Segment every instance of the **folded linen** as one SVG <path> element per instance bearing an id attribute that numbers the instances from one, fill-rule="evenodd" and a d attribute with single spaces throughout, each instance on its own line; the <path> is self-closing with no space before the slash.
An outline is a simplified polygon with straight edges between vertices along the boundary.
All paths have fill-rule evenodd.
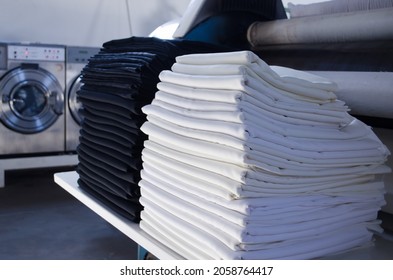
<path id="1" fill-rule="evenodd" d="M 172 250 L 178 255 L 177 259 L 181 259 L 196 260 L 200 259 L 207 260 L 213 259 L 212 257 L 198 247 L 194 246 L 191 238 L 186 236 L 186 237 L 180 232 L 170 227 L 168 228 L 166 224 L 159 220 L 154 218 L 144 211 L 141 215 L 142 219 L 140 223 L 140 228 L 154 238 L 160 241 L 160 243 L 168 247 Z"/>
<path id="2" fill-rule="evenodd" d="M 302 150 L 299 144 L 298 146 L 290 145 L 289 140 L 285 143 L 276 143 L 274 137 L 268 137 L 268 131 L 265 135 L 265 139 L 251 139 L 254 141 L 244 141 L 226 134 L 212 131 L 200 130 L 190 128 L 178 125 L 157 117 L 150 115 L 147 118 L 148 122 L 161 128 L 169 132 L 191 138 L 227 146 L 247 152 L 251 151 L 270 154 L 274 154 L 280 157 L 293 159 L 293 157 L 301 158 L 302 162 L 314 162 L 315 159 L 338 159 L 346 157 L 352 158 L 363 157 L 368 157 L 375 156 L 379 147 L 376 141 L 361 139 L 352 142 L 352 146 L 347 145 L 348 149 L 345 150 L 346 146 L 338 147 L 337 151 L 334 151 L 332 147 L 335 144 L 342 144 L 343 141 L 322 141 L 327 144 L 330 144 L 331 151 L 327 150 L 321 151 L 312 151 Z M 305 140 L 308 145 L 310 141 Z M 285 146 L 286 143 L 291 146 Z"/>
<path id="3" fill-rule="evenodd" d="M 305 168 L 309 170 L 337 167 L 351 167 L 357 165 L 366 165 L 378 163 L 383 163 L 386 159 L 386 155 L 381 154 L 378 150 L 367 150 L 363 153 L 359 152 L 349 152 L 344 154 L 337 152 L 327 153 L 330 158 L 323 157 L 319 157 L 319 153 L 314 153 L 312 158 L 297 154 L 291 149 L 272 144 L 265 142 L 267 144 L 256 147 L 239 149 L 200 139 L 195 139 L 172 132 L 162 128 L 149 121 L 142 126 L 141 130 L 148 134 L 151 140 L 158 142 L 175 143 L 177 149 L 181 149 L 182 152 L 202 157 L 209 158 L 240 165 L 246 165 L 250 167 L 261 167 L 260 164 L 268 164 L 280 168 L 284 168 L 301 170 Z"/>
<path id="4" fill-rule="evenodd" d="M 268 221 L 270 224 L 272 220 L 280 221 L 285 218 L 285 220 L 298 216 L 302 219 L 307 214 L 314 211 L 325 211 L 341 204 L 349 206 L 347 210 L 359 208 L 377 208 L 383 206 L 383 202 L 379 197 L 379 201 L 368 200 L 367 195 L 362 198 L 350 197 L 348 194 L 346 199 L 337 200 L 325 195 L 322 196 L 318 195 L 292 196 L 292 195 L 258 198 L 246 198 L 234 200 L 229 202 L 219 198 L 210 196 L 202 196 L 203 190 L 197 189 L 184 184 L 184 188 L 175 181 L 170 181 L 172 176 L 169 176 L 170 179 L 159 177 L 160 180 L 178 189 L 172 189 L 171 192 L 175 193 L 180 197 L 189 201 L 196 205 L 200 205 L 218 215 L 225 217 L 229 220 L 240 225 L 245 225 L 249 223 L 259 224 Z M 144 174 L 145 177 L 152 181 L 156 175 Z M 288 207 L 279 207 L 270 205 L 273 203 L 279 205 L 288 204 Z M 204 193 L 208 193 L 207 189 Z M 307 199 L 310 201 L 302 201 Z M 208 200 L 208 204 L 205 200 Z"/>
<path id="5" fill-rule="evenodd" d="M 357 207 L 369 207 L 373 205 L 377 207 L 382 206 L 384 203 L 379 194 L 381 190 L 376 188 L 374 189 L 369 189 L 370 192 L 374 190 L 374 195 L 368 194 L 362 197 L 359 193 L 346 194 L 345 199 L 332 198 L 328 196 L 328 191 L 324 194 L 320 193 L 312 194 L 305 191 L 302 196 L 295 196 L 287 193 L 281 196 L 267 196 L 252 198 L 238 198 L 228 197 L 219 192 L 217 187 L 213 185 L 196 178 L 191 178 L 185 174 L 178 172 L 174 172 L 171 168 L 156 162 L 153 165 L 148 162 L 144 162 L 141 176 L 146 179 L 151 181 L 156 178 L 176 188 L 180 193 L 183 191 L 190 195 L 187 200 L 192 202 L 194 197 L 197 201 L 192 203 L 199 205 L 203 205 L 204 208 L 209 209 L 209 206 L 204 204 L 205 200 L 219 206 L 220 210 L 226 209 L 233 210 L 223 216 L 229 215 L 230 220 L 245 222 L 252 220 L 256 223 L 259 219 L 263 220 L 276 219 L 274 215 L 279 215 L 283 214 L 290 216 L 295 213 L 303 214 L 312 206 L 314 211 L 335 205 L 343 204 L 348 206 L 356 203 Z M 287 188 L 294 189 L 300 188 L 293 184 Z M 270 189 L 282 187 L 279 184 Z M 176 189 L 172 189 L 172 193 L 176 193 Z M 285 210 L 281 205 L 286 205 Z"/>
<path id="6" fill-rule="evenodd" d="M 151 161 L 157 164 L 166 165 L 174 170 L 188 175 L 191 179 L 199 178 L 205 185 L 210 183 L 221 191 L 216 192 L 224 197 L 238 198 L 255 197 L 259 197 L 263 194 L 264 197 L 270 197 L 280 195 L 277 194 L 265 192 L 263 188 L 258 187 L 265 182 L 269 182 L 270 179 L 276 179 L 276 181 L 287 181 L 288 185 L 292 181 L 299 183 L 303 181 L 315 182 L 319 183 L 321 179 L 326 181 L 326 177 L 311 177 L 312 180 L 297 176 L 290 177 L 286 176 L 265 176 L 269 174 L 259 174 L 256 172 L 239 169 L 238 167 L 229 165 L 218 165 L 217 163 L 211 162 L 209 168 L 201 161 L 191 161 L 192 164 L 188 163 L 182 158 L 175 159 L 164 155 L 159 152 L 146 148 L 142 152 L 142 159 L 144 162 Z M 331 180 L 334 182 L 339 178 L 343 176 L 332 176 Z M 373 174 L 367 167 L 364 173 L 359 175 L 365 175 L 369 172 Z M 313 185 L 310 185 L 309 189 L 313 190 Z M 353 175 L 349 173 L 346 177 L 350 177 Z M 372 196 L 367 199 L 372 199 Z M 259 186 L 256 188 L 252 186 Z M 210 168 L 213 168 L 213 172 Z"/>
<path id="7" fill-rule="evenodd" d="M 242 123 L 235 123 L 227 121 L 213 120 L 207 120 L 190 117 L 166 110 L 158 106 L 150 104 L 143 107 L 142 110 L 145 114 L 155 116 L 164 119 L 181 126 L 210 131 L 215 131 L 227 134 L 240 139 L 245 140 L 250 136 L 256 138 L 263 138 L 263 134 L 266 130 L 277 137 L 283 137 L 289 140 L 293 138 L 299 142 L 303 139 L 318 139 L 342 140 L 363 138 L 371 134 L 371 129 L 367 127 L 359 121 L 354 120 L 349 124 L 342 128 L 331 128 L 310 126 L 310 127 L 286 124 L 262 116 L 259 118 L 249 115 L 247 120 Z"/>
<path id="8" fill-rule="evenodd" d="M 158 75 L 161 81 L 190 87 L 193 88 L 217 89 L 238 90 L 246 90 L 246 86 L 252 89 L 261 91 L 268 95 L 275 100 L 285 101 L 288 100 L 292 100 L 292 102 L 308 102 L 318 104 L 330 103 L 331 101 L 336 99 L 336 97 L 333 93 L 326 91 L 310 96 L 303 96 L 292 92 L 270 87 L 261 79 L 257 79 L 252 75 L 242 74 L 244 75 L 219 75 L 215 76 L 203 75 L 192 75 L 177 73 L 168 70 L 164 70 Z M 314 94 L 317 90 L 313 90 L 309 92 Z"/>
<path id="9" fill-rule="evenodd" d="M 132 169 L 129 164 L 130 163 L 125 163 L 109 154 L 101 153 L 93 148 L 82 143 L 80 143 L 77 148 L 78 156 L 80 152 L 81 153 L 87 154 L 93 158 L 98 161 L 103 161 L 108 164 L 115 168 L 116 168 L 124 172 L 128 172 Z"/>
<path id="10" fill-rule="evenodd" d="M 177 149 L 176 147 L 168 148 L 170 142 L 166 142 L 160 139 L 158 140 L 151 136 L 151 140 L 145 142 L 145 146 L 151 150 L 159 153 L 167 157 L 204 170 L 213 172 L 216 174 L 220 174 L 238 182 L 246 183 L 247 179 L 254 179 L 263 181 L 264 172 L 284 176 L 293 176 L 314 177 L 329 176 L 362 173 L 373 167 L 378 168 L 381 163 L 351 165 L 347 166 L 318 167 L 295 168 L 292 166 L 278 166 L 268 160 L 264 161 L 252 161 L 246 158 L 240 153 L 230 152 L 234 150 L 223 149 L 217 152 L 217 160 L 212 157 L 209 158 L 200 156 L 181 148 Z M 233 163 L 224 159 L 228 154 L 234 157 Z M 229 150 L 227 155 L 224 151 Z M 157 144 L 161 142 L 163 145 Z"/>
<path id="11" fill-rule="evenodd" d="M 106 189 L 98 188 L 94 185 L 90 185 L 89 182 L 79 178 L 78 183 L 82 190 L 88 193 L 108 207 L 117 213 L 118 213 L 129 220 L 135 222 L 139 222 L 140 220 L 141 205 L 136 201 L 131 201 L 127 199 L 123 199 L 106 191 Z"/>
<path id="12" fill-rule="evenodd" d="M 262 112 L 273 119 L 293 124 L 297 124 L 326 126 L 339 126 L 344 123 L 344 117 L 348 118 L 345 123 L 347 123 L 353 118 L 346 114 L 343 116 L 336 116 L 305 112 L 285 110 L 268 105 L 253 97 L 248 95 L 242 95 L 236 103 L 214 102 L 181 97 L 168 93 L 162 91 L 158 91 L 155 98 L 152 103 L 153 105 L 157 105 L 176 112 L 181 113 L 194 114 L 195 117 L 208 118 L 202 113 L 213 114 L 213 112 L 227 114 L 230 112 L 240 114 L 257 114 Z M 218 117 L 222 119 L 223 116 L 212 115 L 216 118 Z M 235 121 L 240 121 L 236 119 Z"/>
<path id="13" fill-rule="evenodd" d="M 322 88 L 328 91 L 334 91 L 337 89 L 337 85 L 333 82 L 324 78 L 301 71 L 283 67 L 275 67 L 274 70 L 254 53 L 249 51 L 240 51 L 236 52 L 224 52 L 216 54 L 190 54 L 176 57 L 176 62 L 181 64 L 202 65 L 228 64 L 249 65 L 255 63 L 261 72 L 267 72 L 277 84 L 284 84 L 286 83 L 299 85 L 303 87 L 316 88 Z"/>
<path id="14" fill-rule="evenodd" d="M 192 99 L 210 101 L 232 103 L 237 103 L 239 100 L 246 99 L 250 96 L 259 101 L 265 103 L 270 106 L 279 108 L 290 111 L 301 112 L 305 112 L 337 115 L 337 112 L 347 112 L 348 109 L 344 102 L 337 100 L 328 103 L 318 104 L 296 100 L 289 98 L 285 98 L 285 100 L 274 98 L 274 93 L 270 94 L 266 94 L 273 90 L 269 88 L 264 89 L 264 94 L 247 86 L 244 86 L 243 91 L 229 89 L 225 90 L 221 89 L 192 88 L 182 85 L 160 81 L 156 86 L 159 90 L 181 97 Z"/>
<path id="15" fill-rule="evenodd" d="M 199 228 L 193 224 L 181 219 L 165 210 L 151 203 L 142 213 L 142 219 L 146 221 L 143 215 L 145 213 L 157 220 L 166 221 L 167 227 L 176 228 L 179 234 L 192 241 L 193 246 L 197 246 L 214 258 L 217 259 L 284 259 L 282 258 L 297 259 L 296 255 L 307 255 L 312 258 L 320 257 L 326 254 L 337 252 L 336 246 L 339 246 L 341 250 L 352 248 L 363 244 L 371 240 L 372 234 L 365 229 L 363 225 L 356 225 L 342 228 L 333 234 L 331 232 L 318 238 L 310 239 L 299 239 L 294 245 L 277 248 L 272 248 L 264 250 L 246 251 L 234 251 L 219 240 L 214 236 Z"/>
<path id="16" fill-rule="evenodd" d="M 305 96 L 321 99 L 322 98 L 326 98 L 325 95 L 330 95 L 330 99 L 333 100 L 337 97 L 331 92 L 338 89 L 332 82 L 330 87 L 324 87 L 329 83 L 326 79 L 326 83 L 321 86 L 312 88 L 303 86 L 292 82 L 288 83 L 288 81 L 284 82 L 281 81 L 270 72 L 276 70 L 276 72 L 280 73 L 282 77 L 286 76 L 288 78 L 296 72 L 298 79 L 309 80 L 319 78 L 317 79 L 323 80 L 319 77 L 315 76 L 283 67 L 273 66 L 268 70 L 264 70 L 259 67 L 258 63 L 253 63 L 246 65 L 227 64 L 197 65 L 176 63 L 171 68 L 172 72 L 177 73 L 196 76 L 204 76 L 208 75 L 214 77 L 221 75 L 221 76 L 232 75 L 239 75 L 252 77 L 256 81 L 260 82 L 263 86 L 261 86 L 261 90 L 271 87 L 275 87 L 279 90 L 286 93 L 286 95 L 292 96 L 296 95 L 296 99 L 307 100 Z"/>
<path id="17" fill-rule="evenodd" d="M 311 212 L 313 208 L 309 208 L 310 212 L 305 215 L 293 216 L 287 217 L 283 214 L 279 220 L 281 222 L 271 223 L 264 221 L 257 223 L 249 223 L 243 226 L 233 223 L 231 219 L 219 215 L 198 205 L 190 203 L 184 196 L 180 200 L 172 191 L 173 187 L 156 179 L 154 184 L 144 178 L 140 183 L 142 194 L 142 199 L 147 199 L 176 216 L 184 220 L 192 220 L 193 224 L 215 236 L 232 249 L 236 249 L 239 242 L 243 243 L 252 242 L 248 240 L 251 236 L 254 243 L 260 235 L 262 239 L 270 235 L 278 236 L 287 233 L 291 233 L 292 237 L 301 238 L 305 236 L 311 236 L 336 230 L 343 226 L 343 220 L 345 225 L 361 223 L 365 223 L 376 219 L 377 207 L 361 210 L 353 211 L 346 207 L 342 208 L 332 207 L 332 211 L 326 211 L 317 215 Z M 314 214 L 311 218 L 308 214 Z M 145 206 L 147 202 L 143 203 Z"/>
<path id="18" fill-rule="evenodd" d="M 109 120 L 128 126 L 132 128 L 139 128 L 146 119 L 147 118 L 143 115 L 138 116 L 129 112 L 122 114 L 122 112 L 119 112 L 118 107 L 115 109 L 111 110 L 111 108 L 106 108 L 106 110 L 101 110 L 98 108 L 93 108 L 85 104 L 84 103 L 83 110 L 80 111 L 88 111 L 92 114 L 100 116 L 103 118 L 107 118 Z"/>

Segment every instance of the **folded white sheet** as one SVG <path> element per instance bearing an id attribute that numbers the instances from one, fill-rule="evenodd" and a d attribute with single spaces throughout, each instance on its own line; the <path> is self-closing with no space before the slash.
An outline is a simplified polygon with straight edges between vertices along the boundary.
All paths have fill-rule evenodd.
<path id="1" fill-rule="evenodd" d="M 227 121 L 211 120 L 200 119 L 187 116 L 167 110 L 151 104 L 143 107 L 142 110 L 146 115 L 152 115 L 184 127 L 188 127 L 196 129 L 219 132 L 227 134 L 240 139 L 245 140 L 249 137 L 256 138 L 264 138 L 264 133 L 268 132 L 277 138 L 288 138 L 287 141 L 291 141 L 292 138 L 300 144 L 304 141 L 311 140 L 321 140 L 322 146 L 324 140 L 344 140 L 364 138 L 372 134 L 371 129 L 359 121 L 355 120 L 343 128 L 310 127 L 298 125 L 299 126 L 281 123 L 262 116 L 259 118 L 251 115 L 242 123 L 235 123 Z M 317 141 L 316 144 L 320 143 Z"/>
<path id="2" fill-rule="evenodd" d="M 279 143 L 274 142 L 275 138 L 265 134 L 265 139 L 253 139 L 253 141 L 244 141 L 226 134 L 217 132 L 203 130 L 199 130 L 181 126 L 151 115 L 147 116 L 148 122 L 157 126 L 169 132 L 191 138 L 227 146 L 247 152 L 263 153 L 276 155 L 276 156 L 293 160 L 300 157 L 302 162 L 308 162 L 313 163 L 315 159 L 342 159 L 346 157 L 352 158 L 365 157 L 372 157 L 378 155 L 381 157 L 385 157 L 386 155 L 382 153 L 380 147 L 384 147 L 379 142 L 368 139 L 370 141 L 363 141 L 367 139 L 355 140 L 352 144 L 351 149 L 344 149 L 345 146 L 338 147 L 337 151 L 333 151 L 333 147 L 343 143 L 345 141 L 323 141 L 327 144 L 330 144 L 330 150 L 323 151 L 310 151 L 298 149 L 302 147 L 285 146 L 286 143 Z M 358 146 L 358 150 L 354 149 Z M 310 143 L 308 140 L 306 143 Z"/>
<path id="3" fill-rule="evenodd" d="M 264 182 L 272 182 L 274 178 L 278 181 L 285 179 L 290 185 L 291 179 L 299 183 L 308 181 L 309 185 L 308 188 L 310 193 L 315 192 L 329 192 L 328 186 L 329 182 L 335 183 L 340 178 L 351 178 L 354 174 L 348 174 L 348 176 L 330 176 L 332 181 L 327 181 L 326 177 L 315 177 L 311 179 L 297 176 L 292 177 L 282 176 L 267 176 L 254 171 L 248 171 L 240 169 L 233 165 L 225 164 L 221 165 L 208 160 L 203 161 L 195 160 L 191 156 L 183 157 L 177 157 L 177 159 L 167 155 L 163 155 L 162 150 L 162 146 L 155 145 L 155 151 L 151 150 L 153 146 L 151 142 L 147 142 L 151 147 L 143 149 L 143 155 L 142 159 L 145 161 L 152 161 L 156 164 L 166 165 L 176 171 L 186 174 L 192 178 L 198 178 L 204 182 L 208 182 L 219 188 L 219 194 L 223 197 L 239 198 L 242 197 L 261 197 L 259 196 L 269 197 L 283 195 L 283 192 L 277 191 L 267 191 L 263 186 Z M 321 189 L 318 183 L 324 180 L 327 182 L 325 189 Z M 367 199 L 371 200 L 373 196 L 369 193 Z M 378 192 L 375 196 L 382 197 Z M 370 172 L 366 167 L 365 173 Z M 316 185 L 309 184 L 314 181 Z M 345 192 L 345 188 L 340 190 Z M 330 193 L 335 193 L 333 189 Z M 205 163 L 210 164 L 207 167 Z M 293 196 L 296 193 L 291 192 Z"/>
<path id="4" fill-rule="evenodd" d="M 273 89 L 267 87 L 262 93 L 245 85 L 243 91 L 237 90 L 210 89 L 200 88 L 193 88 L 182 85 L 164 82 L 160 81 L 157 85 L 157 88 L 161 91 L 185 98 L 208 101 L 231 103 L 235 103 L 242 99 L 247 99 L 251 95 L 254 99 L 276 108 L 285 109 L 289 111 L 295 111 L 326 114 L 337 114 L 337 112 L 347 112 L 348 109 L 344 102 L 337 100 L 322 104 L 310 103 L 284 96 L 279 99 L 276 98 L 277 93 L 274 92 Z"/>
<path id="5" fill-rule="evenodd" d="M 165 221 L 164 227 L 174 229 L 187 240 L 192 240 L 192 246 L 197 247 L 207 254 L 216 259 L 280 259 L 284 258 L 293 259 L 297 259 L 299 255 L 306 258 L 315 258 L 328 254 L 362 245 L 366 242 L 370 241 L 372 234 L 362 225 L 353 225 L 342 228 L 337 231 L 322 235 L 315 238 L 298 239 L 296 243 L 282 247 L 257 250 L 253 251 L 235 251 L 231 249 L 214 236 L 196 226 L 181 219 L 152 203 L 142 211 L 142 218 L 146 221 L 145 213 L 152 217 L 157 221 Z"/>
<path id="6" fill-rule="evenodd" d="M 336 158 L 319 157 L 319 153 L 314 153 L 312 158 L 296 155 L 302 153 L 296 153 L 291 149 L 266 142 L 266 144 L 252 149 L 238 149 L 208 141 L 192 138 L 178 134 L 160 127 L 149 121 L 141 127 L 142 131 L 149 135 L 150 139 L 159 143 L 164 142 L 174 145 L 183 152 L 199 156 L 240 165 L 247 165 L 250 167 L 260 167 L 260 164 L 267 164 L 280 168 L 284 168 L 300 170 L 305 169 L 309 170 L 338 167 L 349 167 L 357 165 L 366 165 L 382 163 L 386 160 L 386 154 L 381 154 L 379 150 L 367 150 L 363 152 L 336 152 L 326 153 L 331 157 L 336 156 Z"/>
<path id="7" fill-rule="evenodd" d="M 157 206 L 150 202 L 149 207 L 145 207 L 141 214 L 142 219 L 146 221 L 145 213 L 152 217 L 157 221 L 165 221 L 164 226 L 171 229 L 171 231 L 176 230 L 184 239 L 189 240 L 193 245 L 193 247 L 198 247 L 206 254 L 210 256 L 215 259 L 220 259 L 222 255 L 226 255 L 231 254 L 232 250 L 223 243 L 216 237 L 202 230 L 194 225 L 183 220 L 163 209 Z"/>
<path id="8" fill-rule="evenodd" d="M 332 92 L 324 91 L 319 91 L 315 89 L 307 91 L 307 89 L 295 93 L 291 91 L 282 90 L 278 88 L 273 88 L 262 79 L 258 78 L 255 78 L 255 75 L 248 75 L 247 73 L 238 75 L 218 75 L 214 76 L 204 75 L 192 75 L 177 73 L 168 70 L 164 70 L 158 75 L 161 81 L 194 88 L 213 89 L 220 89 L 246 91 L 246 86 L 257 91 L 257 95 L 266 94 L 275 100 L 286 101 L 292 100 L 292 101 L 298 101 L 319 104 L 329 103 L 335 100 L 336 96 Z"/>
<path id="9" fill-rule="evenodd" d="M 222 120 L 227 121 L 240 122 L 244 121 L 249 114 L 259 116 L 261 113 L 274 120 L 296 125 L 317 126 L 331 126 L 336 128 L 348 124 L 352 117 L 346 114 L 346 118 L 329 116 L 320 114 L 314 114 L 278 109 L 265 104 L 250 96 L 248 96 L 247 101 L 243 99 L 238 101 L 237 105 L 220 102 L 203 102 L 199 107 L 197 102 L 192 105 L 192 109 L 187 107 L 183 107 L 185 98 L 182 98 L 160 91 L 156 93 L 156 98 L 153 100 L 152 104 L 180 114 L 197 118 Z M 222 105 L 227 104 L 227 109 Z M 170 100 L 166 97 L 171 96 Z M 164 100 L 161 98 L 164 94 Z M 214 106 L 217 104 L 217 108 Z"/>
<path id="10" fill-rule="evenodd" d="M 331 207 L 339 205 L 348 205 L 348 209 L 357 208 L 364 209 L 381 207 L 384 203 L 380 190 L 376 189 L 373 194 L 370 187 L 370 192 L 364 195 L 357 193 L 344 194 L 340 197 L 336 195 L 332 197 L 328 195 L 319 193 L 315 194 L 304 193 L 300 196 L 295 196 L 287 193 L 279 195 L 248 198 L 242 198 L 231 200 L 221 194 L 214 193 L 220 189 L 216 186 L 179 172 L 174 171 L 166 166 L 156 163 L 152 165 L 144 161 L 143 178 L 152 181 L 158 179 L 176 188 L 178 190 L 172 190 L 173 194 L 179 192 L 176 196 L 187 195 L 182 198 L 196 205 L 200 205 L 207 209 L 236 223 L 243 225 L 251 221 L 255 223 L 259 221 L 264 221 L 272 219 L 279 221 L 283 216 L 290 217 L 297 215 L 303 215 L 310 211 L 324 211 Z M 216 205 L 221 206 L 217 209 Z M 286 205 L 285 209 L 282 205 Z M 206 204 L 206 201 L 211 202 Z"/>
<path id="11" fill-rule="evenodd" d="M 365 165 L 335 166 L 328 168 L 311 167 L 299 168 L 295 168 L 292 166 L 282 166 L 272 165 L 278 163 L 268 162 L 266 155 L 264 161 L 252 161 L 243 157 L 241 153 L 234 152 L 234 149 L 227 149 L 229 154 L 225 154 L 225 149 L 216 152 L 217 156 L 217 160 L 212 157 L 202 157 L 191 151 L 176 145 L 171 148 L 167 148 L 171 143 L 162 139 L 158 139 L 153 136 L 150 141 L 146 141 L 145 146 L 151 150 L 167 157 L 201 169 L 212 172 L 220 176 L 224 176 L 237 182 L 246 183 L 248 178 L 263 181 L 267 179 L 264 176 L 264 172 L 285 176 L 299 176 L 308 177 L 310 176 L 317 177 L 362 173 L 373 167 L 379 167 L 380 163 Z M 231 163 L 230 159 L 231 154 L 234 159 Z M 227 159 L 224 156 L 229 155 Z M 157 144 L 162 143 L 163 145 Z"/>
<path id="12" fill-rule="evenodd" d="M 184 220 L 192 223 L 202 229 L 214 235 L 231 248 L 234 249 L 239 242 L 254 242 L 260 239 L 256 236 L 262 236 L 262 239 L 269 235 L 273 235 L 277 236 L 286 233 L 290 233 L 298 238 L 305 236 L 323 233 L 341 228 L 344 225 L 362 223 L 376 220 L 378 208 L 358 209 L 351 211 L 351 208 L 333 208 L 332 211 L 326 211 L 316 216 L 314 213 L 310 218 L 308 214 L 296 217 L 292 216 L 288 218 L 284 215 L 280 216 L 279 222 L 271 223 L 267 221 L 263 221 L 256 223 L 252 221 L 243 226 L 238 225 L 226 217 L 223 217 L 210 210 L 205 209 L 202 205 L 194 204 L 189 202 L 186 195 L 177 198 L 178 192 L 173 193 L 173 186 L 158 179 L 145 179 L 141 181 L 142 193 L 142 197 L 150 200 L 162 208 Z M 309 212 L 313 211 L 310 207 Z M 219 205 L 214 208 L 219 208 Z"/>
<path id="13" fill-rule="evenodd" d="M 220 76 L 231 75 L 247 75 L 262 83 L 266 87 L 277 87 L 277 89 L 282 90 L 292 97 L 293 93 L 297 95 L 295 99 L 303 99 L 298 96 L 312 96 L 313 98 L 320 97 L 326 98 L 326 95 L 330 95 L 332 101 L 336 98 L 331 89 L 337 90 L 337 86 L 327 86 L 329 82 L 323 85 L 322 84 L 318 87 L 311 88 L 302 86 L 293 82 L 282 82 L 283 79 L 277 79 L 272 75 L 271 71 L 265 71 L 259 67 L 258 63 L 252 63 L 248 65 L 225 64 L 209 65 L 198 65 L 175 63 L 171 68 L 173 72 L 178 73 L 192 75 L 204 75 L 215 76 L 222 75 Z M 281 78 L 286 77 L 288 81 L 290 76 L 295 70 L 290 70 L 284 67 L 274 66 L 267 70 L 273 70 L 273 69 L 282 74 Z M 308 80 L 317 78 L 311 76 L 313 75 L 304 72 L 296 71 L 296 75 L 299 77 L 309 75 Z M 317 91 L 319 95 L 315 95 Z"/>
<path id="14" fill-rule="evenodd" d="M 167 201 L 174 198 L 166 192 L 160 191 L 148 182 L 142 180 L 142 185 L 144 189 L 144 193 L 141 198 L 140 203 L 149 209 L 150 206 L 155 207 L 159 207 L 160 209 L 164 209 L 173 215 L 185 221 L 190 222 L 197 227 L 214 236 L 224 244 L 233 250 L 239 250 L 238 245 L 241 241 L 237 239 L 235 231 L 241 231 L 241 227 L 231 222 L 198 207 L 196 207 L 182 200 Z M 201 213 L 197 215 L 197 211 L 201 211 Z"/>
<path id="15" fill-rule="evenodd" d="M 192 239 L 188 238 L 187 240 L 184 240 L 185 236 L 179 233 L 177 230 L 167 226 L 165 223 L 152 217 L 144 210 L 141 214 L 142 219 L 140 223 L 140 228 L 159 241 L 159 242 L 167 247 L 181 256 L 181 257 L 177 259 L 185 258 L 183 259 L 194 260 L 201 259 L 208 260 L 213 258 L 199 248 L 193 245 Z"/>
<path id="16" fill-rule="evenodd" d="M 293 124 L 299 124 L 321 126 L 341 126 L 349 123 L 353 118 L 345 112 L 324 110 L 323 112 L 306 112 L 284 109 L 270 105 L 269 103 L 265 103 L 249 95 L 244 94 L 239 97 L 236 103 L 221 102 L 215 101 L 209 101 L 180 97 L 176 95 L 162 91 L 157 91 L 155 101 L 160 101 L 177 106 L 189 111 L 194 110 L 197 112 L 216 111 L 225 111 L 233 112 L 237 111 L 246 114 L 264 114 L 278 121 L 284 121 Z M 174 107 L 175 111 L 178 108 Z"/>
<path id="17" fill-rule="evenodd" d="M 313 89 L 311 96 L 313 96 L 318 89 L 323 89 L 331 93 L 329 94 L 324 94 L 334 100 L 335 96 L 332 92 L 336 90 L 337 86 L 334 82 L 312 74 L 284 67 L 272 66 L 267 65 L 267 64 L 252 52 L 248 51 L 240 51 L 238 52 L 232 52 L 216 54 L 195 54 L 180 56 L 176 58 L 176 62 L 180 64 L 203 65 L 205 66 L 226 64 L 233 65 L 241 65 L 250 66 L 257 71 L 260 76 L 267 80 L 276 87 L 286 89 L 286 88 L 293 89 L 294 87 L 298 87 L 302 89 L 302 92 L 297 92 L 300 94 L 304 93 L 307 88 Z M 197 75 L 192 71 L 190 72 Z"/>

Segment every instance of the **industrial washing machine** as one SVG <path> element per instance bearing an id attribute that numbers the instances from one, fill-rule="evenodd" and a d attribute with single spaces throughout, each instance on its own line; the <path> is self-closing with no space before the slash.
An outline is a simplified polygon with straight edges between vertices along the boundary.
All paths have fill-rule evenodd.
<path id="1" fill-rule="evenodd" d="M 64 93 L 65 87 L 65 46 L 55 45 L 10 43 L 0 44 L 0 158 L 7 158 L 24 155 L 56 153 L 64 153 L 65 145 Z"/>
<path id="2" fill-rule="evenodd" d="M 78 102 L 76 93 L 82 85 L 80 77 L 82 70 L 87 63 L 89 58 L 93 56 L 99 52 L 100 48 L 73 46 L 67 46 L 66 51 L 66 108 L 65 112 L 66 138 L 65 148 L 67 152 L 75 152 L 79 142 L 79 133 L 82 117 L 78 112 L 81 106 L 81 102 Z"/>

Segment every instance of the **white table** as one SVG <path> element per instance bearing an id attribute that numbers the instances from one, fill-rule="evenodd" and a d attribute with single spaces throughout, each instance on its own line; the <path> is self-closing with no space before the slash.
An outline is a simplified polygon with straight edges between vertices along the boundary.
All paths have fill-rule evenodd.
<path id="1" fill-rule="evenodd" d="M 80 176 L 74 171 L 69 172 L 55 173 L 54 178 L 55 182 L 72 195 L 120 231 L 159 259 L 165 260 L 182 259 L 183 258 L 156 240 L 140 229 L 139 225 L 128 220 L 98 201 L 90 195 L 79 188 L 77 181 Z"/>
<path id="2" fill-rule="evenodd" d="M 55 182 L 72 195 L 116 228 L 159 259 L 164 260 L 168 260 L 185 259 L 140 229 L 139 225 L 128 220 L 115 212 L 79 188 L 77 181 L 80 176 L 74 171 L 68 172 L 56 173 L 54 176 Z M 332 259 L 343 260 L 348 259 L 352 260 L 393 259 L 393 237 L 390 235 L 384 234 L 384 236 L 377 236 L 376 239 L 375 246 L 372 246 L 360 249 L 353 250 L 346 253 L 338 254 L 325 259 Z"/>

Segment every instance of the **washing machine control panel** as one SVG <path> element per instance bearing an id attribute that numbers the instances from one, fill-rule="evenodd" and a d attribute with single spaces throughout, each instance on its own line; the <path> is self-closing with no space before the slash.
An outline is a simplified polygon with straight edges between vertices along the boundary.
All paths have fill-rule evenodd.
<path id="1" fill-rule="evenodd" d="M 65 49 L 60 47 L 53 46 L 42 46 L 20 45 L 8 45 L 8 59 L 16 60 L 47 61 L 65 61 Z"/>
<path id="2" fill-rule="evenodd" d="M 72 63 L 87 64 L 89 59 L 99 52 L 101 48 L 89 47 L 80 47 L 72 46 L 67 48 L 67 61 L 68 63 Z"/>

